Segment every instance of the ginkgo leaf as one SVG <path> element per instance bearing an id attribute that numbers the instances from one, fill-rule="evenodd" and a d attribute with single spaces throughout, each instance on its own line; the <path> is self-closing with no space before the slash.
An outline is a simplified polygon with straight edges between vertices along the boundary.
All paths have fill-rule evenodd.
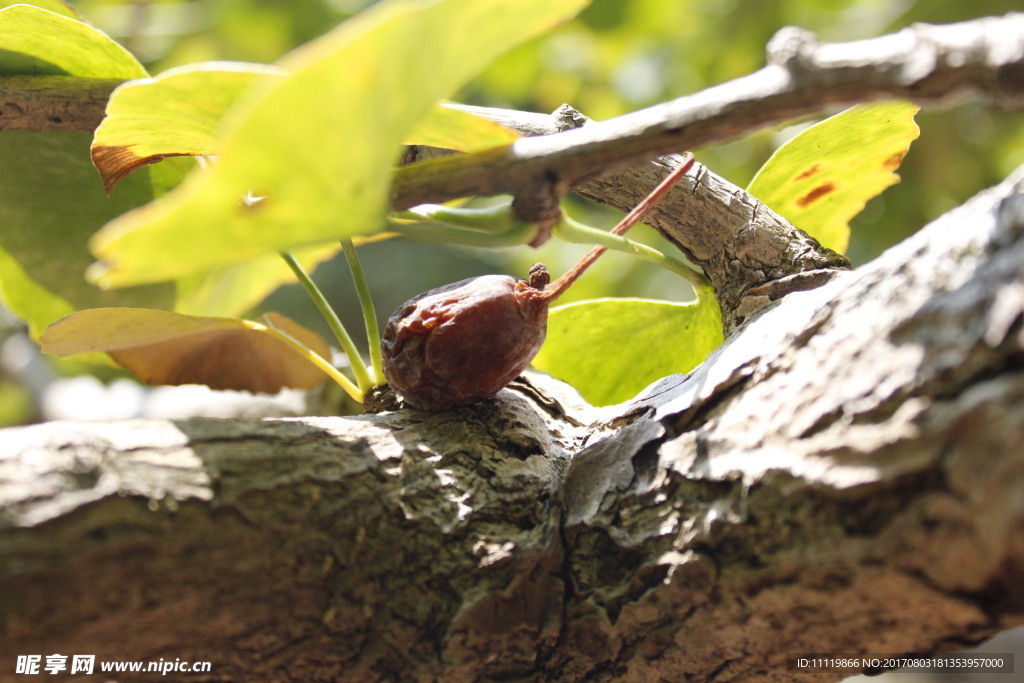
<path id="1" fill-rule="evenodd" d="M 593 405 L 608 405 L 628 400 L 653 382 L 670 374 L 688 372 L 702 362 L 723 340 L 720 310 L 712 292 L 703 292 L 696 302 L 682 303 L 643 299 L 609 298 L 578 302 L 554 308 L 549 312 L 547 340 L 532 364 L 536 367 L 572 385 Z"/>
<path id="2" fill-rule="evenodd" d="M 440 104 L 431 109 L 425 118 L 421 120 L 405 138 L 405 144 L 423 145 L 466 152 L 472 152 L 510 144 L 521 137 L 517 132 L 498 123 L 467 111 L 444 104 Z"/>
<path id="3" fill-rule="evenodd" d="M 236 319 L 190 316 L 148 309 L 104 308 L 75 312 L 51 324 L 39 338 L 43 351 L 61 356 L 91 352 L 106 352 L 117 362 L 145 382 L 154 385 L 204 384 L 215 389 L 231 389 L 274 394 L 284 387 L 312 389 L 327 379 L 321 370 L 281 340 L 261 330 L 259 325 Z M 329 357 L 329 347 L 320 336 L 280 314 L 266 314 L 267 324 L 295 339 L 322 357 Z"/>
<path id="4" fill-rule="evenodd" d="M 193 173 L 181 186 L 147 206 L 112 221 L 95 236 L 91 248 L 101 260 L 89 275 L 102 286 L 110 287 L 172 279 L 281 250 L 376 232 L 385 225 L 392 167 L 411 128 L 437 103 L 510 47 L 576 14 L 588 0 L 437 0 L 429 3 L 394 0 L 378 3 L 322 37 L 294 51 L 278 64 L 289 74 L 248 90 L 225 117 L 217 164 L 207 173 Z M 255 205 L 242 201 L 248 193 L 268 199 Z"/>
<path id="5" fill-rule="evenodd" d="M 123 80 L 147 77 L 147 71 L 127 50 L 97 29 L 68 16 L 30 5 L 18 4 L 0 9 L 0 75 L 64 75 Z"/>
<path id="6" fill-rule="evenodd" d="M 38 336 L 47 324 L 77 309 L 107 306 L 169 307 L 173 304 L 174 286 L 164 284 L 104 293 L 84 280 L 85 269 L 93 260 L 85 245 L 93 233 L 109 220 L 151 200 L 181 180 L 185 171 L 176 163 L 149 170 L 132 179 L 116 198 L 105 198 L 88 157 L 89 135 L 85 133 L 59 133 L 9 130 L 0 133 L 0 265 L 0 297 L 7 308 L 27 324 L 32 337 Z M 74 12 L 63 3 L 55 1 L 26 4 L 0 2 L 0 75 L 44 76 L 68 75 L 85 79 L 121 80 L 146 76 L 146 71 L 129 52 L 98 30 L 74 18 Z"/>
<path id="7" fill-rule="evenodd" d="M 215 134 L 224 114 L 242 92 L 257 79 L 284 75 L 281 70 L 267 65 L 227 62 L 209 62 L 169 70 L 153 78 L 129 81 L 115 89 L 108 102 L 105 117 L 95 132 L 90 154 L 109 194 L 120 180 L 133 171 L 171 156 L 195 156 L 216 154 Z"/>
<path id="8" fill-rule="evenodd" d="M 896 172 L 913 141 L 920 135 L 914 118 L 919 106 L 905 101 L 891 101 L 854 107 L 810 127 L 780 147 L 758 172 L 747 191 L 825 246 L 841 253 L 847 249 L 850 230 L 849 221 L 863 209 L 867 201 L 899 181 Z"/>

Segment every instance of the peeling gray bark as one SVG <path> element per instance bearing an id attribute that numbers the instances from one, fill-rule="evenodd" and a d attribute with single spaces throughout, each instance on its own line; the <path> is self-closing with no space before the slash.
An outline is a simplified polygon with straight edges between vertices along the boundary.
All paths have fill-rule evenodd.
<path id="1" fill-rule="evenodd" d="M 649 417 L 574 458 L 565 481 L 566 533 L 571 552 L 576 638 L 610 658 L 609 673 L 629 679 L 763 680 L 799 680 L 784 664 L 787 652 L 935 652 L 969 643 L 1024 621 L 1024 411 L 1024 353 L 1024 172 L 1013 179 L 976 198 L 869 265 L 813 291 L 793 294 L 749 325 L 689 377 L 666 379 L 633 407 Z M 618 565 L 620 581 L 605 580 Z M 574 652 L 566 651 L 563 662 L 571 668 Z"/>
<path id="2" fill-rule="evenodd" d="M 802 676 L 786 669 L 785 654 L 804 652 L 927 653 L 957 648 L 1024 621 L 1024 170 L 932 224 L 869 265 L 772 303 L 690 376 L 665 378 L 632 403 L 600 410 L 589 408 L 555 382 L 536 376 L 477 406 L 440 414 L 405 411 L 353 418 L 150 421 L 105 424 L 55 423 L 5 430 L 0 441 L 0 662 L 25 653 L 90 652 L 102 659 L 188 659 L 214 662 L 207 680 L 804 680 L 839 680 L 845 674 Z"/>

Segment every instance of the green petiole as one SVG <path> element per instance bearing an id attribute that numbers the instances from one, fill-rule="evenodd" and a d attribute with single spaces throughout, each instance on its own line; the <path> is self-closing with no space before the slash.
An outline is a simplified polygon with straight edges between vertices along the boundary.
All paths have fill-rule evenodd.
<path id="1" fill-rule="evenodd" d="M 486 208 L 467 208 L 430 204 L 420 205 L 394 215 L 391 231 L 414 241 L 491 248 L 518 246 L 531 242 L 537 234 L 537 225 L 520 221 L 514 214 L 510 202 Z"/>
<path id="2" fill-rule="evenodd" d="M 244 320 L 240 321 L 250 329 L 268 334 L 280 340 L 319 368 L 339 385 L 355 400 L 361 403 L 364 399 L 364 392 L 338 370 L 331 363 L 290 335 L 275 327 L 265 319 L 263 323 Z"/>
<path id="3" fill-rule="evenodd" d="M 341 243 L 356 289 L 364 320 L 371 363 L 373 386 L 379 386 L 385 384 L 386 380 L 383 373 L 383 365 L 380 344 L 380 334 L 375 310 L 366 276 L 352 240 L 344 238 Z"/>
<path id="4" fill-rule="evenodd" d="M 522 222 L 515 216 L 510 201 L 488 207 L 452 207 L 435 204 L 425 204 L 416 206 L 395 215 L 395 219 L 418 222 L 427 221 L 487 234 L 498 235 L 518 227 Z"/>
<path id="5" fill-rule="evenodd" d="M 459 227 L 427 223 L 410 225 L 406 224 L 393 224 L 388 230 L 410 240 L 421 242 L 474 247 L 493 248 L 511 247 L 529 244 L 537 234 L 537 224 L 521 223 L 503 233 L 487 233 Z"/>
<path id="6" fill-rule="evenodd" d="M 362 360 L 352 339 L 322 293 L 292 254 L 286 251 L 281 251 L 281 256 L 292 270 L 324 318 L 348 357 L 360 393 L 365 395 L 374 385 L 368 369 Z"/>

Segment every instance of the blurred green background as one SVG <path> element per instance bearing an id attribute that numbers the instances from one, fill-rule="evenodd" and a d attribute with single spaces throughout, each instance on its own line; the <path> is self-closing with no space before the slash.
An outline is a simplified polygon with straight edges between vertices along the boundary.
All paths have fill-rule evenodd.
<path id="1" fill-rule="evenodd" d="M 796 25 L 812 30 L 824 41 L 855 40 L 892 32 L 915 22 L 946 23 L 1021 9 L 1020 0 L 716 0 L 594 0 L 579 18 L 511 52 L 451 99 L 472 104 L 548 112 L 567 102 L 594 119 L 605 119 L 705 88 L 756 70 L 764 65 L 764 45 L 781 26 Z M 153 73 L 186 63 L 218 59 L 271 62 L 373 3 L 366 0 L 83 0 L 72 3 L 85 18 L 130 48 Z M 863 264 L 931 220 L 1024 164 L 1024 124 L 1019 114 L 988 110 L 975 103 L 943 111 L 923 111 L 917 118 L 922 131 L 900 170 L 903 181 L 872 201 L 854 223 L 849 254 L 855 264 Z M 405 300 L 425 290 L 488 271 L 524 275 L 532 262 L 544 261 L 557 276 L 587 249 L 553 242 L 539 250 L 523 249 L 490 251 L 383 241 L 361 249 L 382 320 Z M 561 302 L 610 295 L 687 299 L 690 291 L 678 278 L 628 256 L 609 253 Z M 811 121 L 803 121 L 712 148 L 695 150 L 698 160 L 742 188 L 776 147 Z M 361 329 L 356 299 L 342 260 L 322 265 L 315 275 L 353 330 Z M 0 426 L 39 417 L 14 377 L 0 365 Z M 295 286 L 282 288 L 260 308 L 285 312 L 327 334 L 313 306 Z M 575 201 L 572 213 L 595 225 L 611 226 L 617 217 L 612 211 Z M 0 343 L 17 330 L 17 322 L 0 316 Z M 637 236 L 653 242 L 659 239 L 649 230 Z"/>

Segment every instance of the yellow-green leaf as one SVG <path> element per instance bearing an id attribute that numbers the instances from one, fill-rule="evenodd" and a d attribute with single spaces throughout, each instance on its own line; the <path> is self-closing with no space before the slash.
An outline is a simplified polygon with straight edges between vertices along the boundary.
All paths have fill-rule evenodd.
<path id="1" fill-rule="evenodd" d="M 425 118 L 418 123 L 405 139 L 405 143 L 429 146 L 466 152 L 472 152 L 510 144 L 521 136 L 516 132 L 494 121 L 476 115 L 468 111 L 442 104 L 432 108 Z"/>
<path id="2" fill-rule="evenodd" d="M 148 75 L 143 66 L 124 48 L 97 29 L 68 16 L 30 5 L 17 4 L 0 9 L 0 75 L 67 75 L 107 79 L 129 79 L 142 78 Z"/>
<path id="3" fill-rule="evenodd" d="M 215 389 L 232 389 L 273 394 L 284 387 L 311 389 L 327 378 L 315 365 L 280 340 L 257 329 L 245 320 L 190 316 L 156 310 L 125 308 L 103 308 L 75 312 L 50 325 L 39 338 L 43 351 L 61 356 L 92 352 L 106 352 L 118 363 L 149 384 L 158 385 L 203 384 Z M 322 356 L 329 355 L 329 347 L 318 335 L 281 315 L 267 314 L 268 322 Z"/>
<path id="4" fill-rule="evenodd" d="M 695 302 L 682 303 L 640 299 L 610 298 L 579 302 L 557 307 L 549 312 L 547 340 L 532 365 L 572 385 L 593 405 L 608 405 L 628 400 L 653 382 L 670 374 L 690 372 L 723 342 L 720 310 L 711 291 L 703 293 Z"/>
<path id="5" fill-rule="evenodd" d="M 450 94 L 501 52 L 575 14 L 588 0 L 392 0 L 379 3 L 319 39 L 289 54 L 280 64 L 290 75 L 249 91 L 229 113 L 218 162 L 208 174 L 194 174 L 172 193 L 107 225 L 92 242 L 94 253 L 103 260 L 91 273 L 104 287 L 165 280 L 253 258 L 265 253 L 381 230 L 387 208 L 391 168 L 409 131 L 439 99 Z M 268 199 L 255 205 L 242 201 L 248 193 Z"/>
<path id="6" fill-rule="evenodd" d="M 920 131 L 913 118 L 920 107 L 906 101 L 892 101 L 854 107 L 810 127 L 778 149 L 751 182 L 748 191 L 772 209 L 815 238 L 823 245 L 841 253 L 845 251 L 849 240 L 849 221 L 862 210 L 868 201 L 899 180 L 896 170 Z"/>
<path id="7" fill-rule="evenodd" d="M 99 170 L 108 193 L 125 176 L 143 166 L 157 162 L 169 156 L 195 156 L 216 154 L 215 134 L 224 114 L 242 92 L 257 79 L 284 75 L 279 69 L 264 65 L 226 62 L 211 62 L 172 69 L 153 78 L 130 81 L 115 89 L 107 105 L 105 118 L 95 132 L 91 153 L 94 165 Z"/>

